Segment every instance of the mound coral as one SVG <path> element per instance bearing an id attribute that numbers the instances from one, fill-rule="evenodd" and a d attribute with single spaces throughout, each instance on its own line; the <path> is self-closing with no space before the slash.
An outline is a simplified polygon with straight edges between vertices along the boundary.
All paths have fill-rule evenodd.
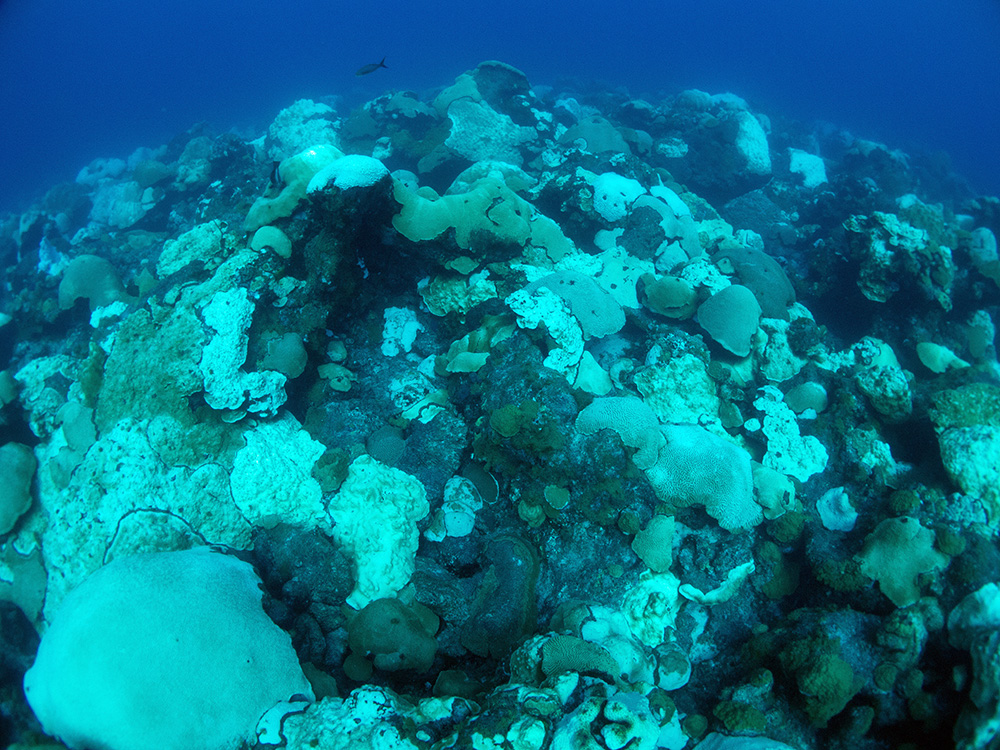
<path id="1" fill-rule="evenodd" d="M 721 290 L 700 305 L 697 311 L 697 319 L 700 325 L 721 345 L 727 350 L 740 357 L 746 356 L 750 351 L 752 338 L 759 326 L 761 314 L 761 307 L 753 293 L 746 287 L 739 285 L 733 285 Z"/>
<path id="2" fill-rule="evenodd" d="M 48 733 L 59 737 L 73 750 L 98 747 L 113 750 L 138 750 L 156 747 L 165 750 L 229 750 L 254 739 L 257 722 L 270 708 L 294 698 L 312 700 L 312 691 L 301 670 L 288 635 L 276 627 L 262 610 L 259 581 L 249 564 L 202 548 L 187 551 L 142 555 L 112 561 L 72 592 L 65 600 L 41 642 L 35 663 L 25 676 L 24 689 L 30 705 Z"/>

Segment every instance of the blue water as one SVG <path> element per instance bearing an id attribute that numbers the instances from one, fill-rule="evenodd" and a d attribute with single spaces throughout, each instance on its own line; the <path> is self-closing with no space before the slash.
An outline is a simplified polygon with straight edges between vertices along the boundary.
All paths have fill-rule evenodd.
<path id="1" fill-rule="evenodd" d="M 981 193 L 1000 194 L 1000 3 L 995 0 L 936 1 L 836 0 L 820 3 L 733 0 L 598 2 L 591 0 L 535 2 L 337 2 L 310 0 L 291 2 L 184 0 L 0 0 L 0 211 L 18 208 L 56 181 L 72 179 L 82 166 L 97 156 L 126 156 L 138 146 L 157 146 L 199 121 L 253 135 L 282 107 L 301 97 L 342 96 L 346 106 L 389 89 L 422 89 L 449 84 L 456 75 L 489 58 L 519 66 L 537 86 L 567 75 L 595 79 L 648 97 L 693 87 L 715 93 L 730 89 L 760 111 L 804 120 L 821 119 L 902 150 L 924 149 L 949 152 L 955 168 Z M 353 76 L 358 66 L 386 56 L 388 68 L 364 79 Z"/>

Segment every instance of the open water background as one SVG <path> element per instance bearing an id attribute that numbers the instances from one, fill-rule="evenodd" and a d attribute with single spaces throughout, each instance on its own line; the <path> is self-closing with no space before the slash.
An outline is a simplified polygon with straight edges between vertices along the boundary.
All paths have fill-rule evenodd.
<path id="1" fill-rule="evenodd" d="M 278 110 L 301 97 L 341 96 L 344 108 L 390 89 L 424 90 L 443 86 L 484 59 L 500 59 L 523 70 L 535 86 L 577 77 L 653 99 L 687 88 L 737 93 L 766 114 L 825 121 L 896 148 L 948 152 L 955 168 L 977 191 L 1000 195 L 1000 0 L 825 0 L 701 0 L 697 2 L 573 0 L 480 2 L 383 0 L 379 2 L 154 0 L 0 0 L 0 212 L 22 208 L 55 182 L 73 179 L 80 168 L 96 157 L 125 157 L 139 146 L 158 146 L 199 121 L 252 136 L 266 127 Z M 389 69 L 358 79 L 356 68 L 384 57 Z"/>

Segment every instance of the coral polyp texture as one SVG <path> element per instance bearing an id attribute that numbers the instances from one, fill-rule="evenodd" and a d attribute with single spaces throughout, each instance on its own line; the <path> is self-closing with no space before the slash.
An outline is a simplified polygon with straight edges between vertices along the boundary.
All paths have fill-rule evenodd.
<path id="1" fill-rule="evenodd" d="M 0 216 L 0 597 L 0 736 L 25 749 L 59 740 L 79 750 L 234 747 L 566 750 L 987 748 L 1000 744 L 1000 370 L 996 357 L 1000 200 L 974 194 L 935 160 L 759 111 L 736 95 L 692 90 L 643 101 L 618 90 L 532 86 L 520 70 L 490 60 L 431 95 L 399 90 L 346 110 L 334 99 L 291 102 L 255 140 L 197 130 L 119 159 L 99 159 L 20 214 Z"/>

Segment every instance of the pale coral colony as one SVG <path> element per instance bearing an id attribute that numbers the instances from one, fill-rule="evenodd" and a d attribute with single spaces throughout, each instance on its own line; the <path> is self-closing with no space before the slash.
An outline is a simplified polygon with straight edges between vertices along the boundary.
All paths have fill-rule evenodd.
<path id="1" fill-rule="evenodd" d="M 296 100 L 257 139 L 193 129 L 163 146 L 96 161 L 22 213 L 0 217 L 0 430 L 0 569 L 3 736 L 17 748 L 51 746 L 50 734 L 73 748 L 413 748 L 498 750 L 993 747 L 1000 741 L 1000 377 L 994 341 L 1000 294 L 1000 200 L 974 194 L 937 162 L 838 131 L 768 117 L 734 95 L 688 90 L 655 102 L 571 84 L 533 88 L 521 71 L 491 60 L 430 95 L 397 90 L 344 112 L 326 101 Z"/>

